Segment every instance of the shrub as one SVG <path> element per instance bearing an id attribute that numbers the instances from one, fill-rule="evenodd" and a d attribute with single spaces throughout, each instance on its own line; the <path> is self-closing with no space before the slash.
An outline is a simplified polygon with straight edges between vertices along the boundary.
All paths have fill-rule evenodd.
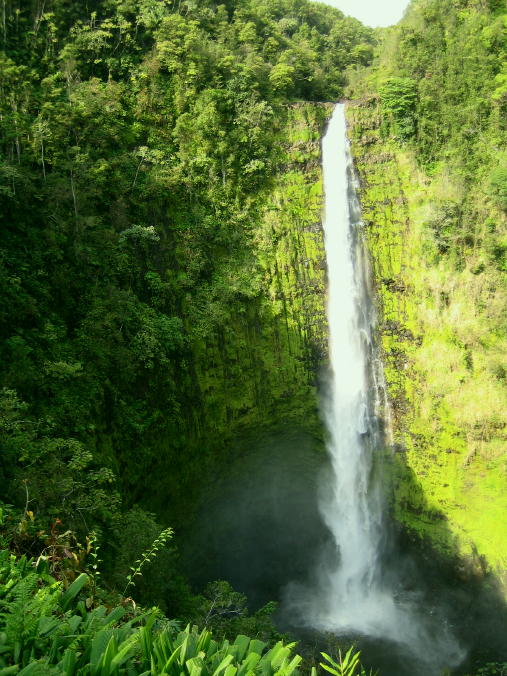
<path id="1" fill-rule="evenodd" d="M 383 114 L 391 121 L 391 129 L 395 134 L 403 140 L 409 139 L 415 134 L 416 128 L 416 119 L 417 87 L 416 83 L 413 79 L 404 77 L 392 77 L 385 80 L 379 90 Z"/>

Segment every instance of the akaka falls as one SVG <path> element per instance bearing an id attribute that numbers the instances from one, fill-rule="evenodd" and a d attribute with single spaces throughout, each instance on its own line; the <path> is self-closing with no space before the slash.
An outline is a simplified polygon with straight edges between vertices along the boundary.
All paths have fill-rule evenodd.
<path id="1" fill-rule="evenodd" d="M 328 310 L 330 371 L 323 404 L 328 439 L 327 446 L 332 468 L 322 491 L 320 510 L 333 539 L 333 551 L 323 553 L 313 587 L 291 591 L 293 608 L 305 624 L 319 631 L 350 637 L 364 637 L 388 642 L 412 656 L 417 665 L 412 673 L 438 674 L 442 668 L 456 664 L 463 656 L 442 619 L 422 617 L 417 607 L 417 592 L 400 589 L 394 572 L 382 570 L 387 527 L 381 474 L 374 466 L 374 454 L 382 445 L 382 434 L 377 413 L 385 409 L 381 369 L 372 342 L 374 313 L 369 291 L 369 272 L 361 235 L 361 216 L 347 134 L 344 104 L 337 104 L 322 143 L 325 205 L 324 228 L 328 275 Z M 430 654 L 438 663 L 429 664 L 425 657 Z"/>

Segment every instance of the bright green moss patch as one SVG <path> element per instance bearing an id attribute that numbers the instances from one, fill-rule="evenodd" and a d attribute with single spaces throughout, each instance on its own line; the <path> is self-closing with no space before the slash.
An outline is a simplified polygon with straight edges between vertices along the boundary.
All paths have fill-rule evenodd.
<path id="1" fill-rule="evenodd" d="M 416 166 L 413 155 L 392 138 L 381 136 L 378 100 L 374 99 L 347 107 L 355 164 L 361 180 L 361 195 L 366 235 L 372 258 L 379 310 L 379 328 L 392 411 L 394 445 L 400 452 L 393 458 L 394 514 L 401 523 L 445 552 L 484 558 L 496 571 L 507 567 L 507 495 L 506 422 L 507 382 L 500 355 L 507 354 L 505 319 L 506 286 L 497 266 L 485 262 L 493 245 L 486 226 L 494 221 L 494 242 L 505 229 L 505 216 L 484 200 L 468 201 L 461 179 L 444 162 L 429 175 Z M 457 244 L 456 219 L 475 218 L 481 237 L 468 245 Z"/>
<path id="2" fill-rule="evenodd" d="M 197 380 L 203 396 L 204 414 L 216 440 L 230 439 L 242 430 L 296 423 L 320 434 L 320 424 L 316 403 L 315 374 L 326 353 L 327 333 L 325 311 L 325 255 L 320 219 L 322 204 L 322 185 L 320 165 L 320 140 L 325 122 L 331 112 L 331 106 L 298 103 L 287 108 L 287 117 L 280 126 L 278 171 L 250 210 L 250 259 L 238 261 L 235 270 L 227 269 L 227 278 L 224 283 L 229 291 L 232 285 L 244 297 L 240 307 L 234 299 L 229 310 L 221 304 L 219 311 L 228 313 L 219 332 L 208 336 L 194 347 Z"/>

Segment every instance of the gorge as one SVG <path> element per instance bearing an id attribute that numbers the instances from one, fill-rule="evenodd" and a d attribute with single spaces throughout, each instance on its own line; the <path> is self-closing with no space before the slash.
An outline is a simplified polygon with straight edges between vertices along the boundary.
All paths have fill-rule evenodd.
<path id="1" fill-rule="evenodd" d="M 504 0 L 413 0 L 399 25 L 375 31 L 323 3 L 301 0 L 2 0 L 0 15 L 0 673 L 131 674 L 289 674 L 346 669 L 339 661 L 353 643 L 361 652 L 361 663 L 385 676 L 501 674 L 505 669 L 507 537 L 506 409 L 507 297 L 506 13 Z M 346 160 L 345 119 L 351 153 Z"/>
<path id="2" fill-rule="evenodd" d="M 436 674 L 456 666 L 463 660 L 465 653 L 449 630 L 447 619 L 434 608 L 432 617 L 425 617 L 418 607 L 418 590 L 404 591 L 396 570 L 384 571 L 387 550 L 392 549 L 386 512 L 387 486 L 383 485 L 382 454 L 387 442 L 381 430 L 389 423 L 389 405 L 385 398 L 385 385 L 381 358 L 375 346 L 375 319 L 368 256 L 365 246 L 361 211 L 357 193 L 358 185 L 348 143 L 344 103 L 335 107 L 322 143 L 324 190 L 323 224 L 328 266 L 329 383 L 323 396 L 323 407 L 332 471 L 321 490 L 321 513 L 334 541 L 334 555 L 327 550 L 323 554 L 316 571 L 316 585 L 305 590 L 293 588 L 289 591 L 291 610 L 299 614 L 301 624 L 339 636 L 360 636 L 367 640 L 378 639 L 391 643 L 391 651 L 407 653 L 405 674 Z M 388 673 L 404 673 L 397 669 Z"/>

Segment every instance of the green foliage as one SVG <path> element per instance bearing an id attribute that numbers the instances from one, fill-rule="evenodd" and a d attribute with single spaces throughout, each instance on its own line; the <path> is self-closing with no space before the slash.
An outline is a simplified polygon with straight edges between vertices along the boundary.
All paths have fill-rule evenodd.
<path id="1" fill-rule="evenodd" d="M 49 576 L 43 564 L 34 569 L 33 562 L 27 560 L 24 556 L 19 559 L 3 549 L 0 553 L 0 626 L 1 632 L 0 667 L 13 669 L 12 673 L 30 664 L 39 656 L 64 650 L 63 644 L 70 644 L 73 636 L 65 637 L 66 634 L 73 633 L 80 621 L 76 616 L 71 616 L 70 606 L 75 604 L 78 596 L 88 582 L 88 576 L 81 574 L 66 590 L 62 590 L 61 584 Z"/>
<path id="2" fill-rule="evenodd" d="M 24 514 L 42 513 L 53 518 L 60 516 L 69 524 L 82 529 L 88 515 L 93 515 L 97 522 L 114 512 L 118 504 L 118 495 L 111 488 L 115 478 L 110 469 L 98 466 L 94 461 L 92 453 L 78 439 L 54 437 L 54 424 L 46 419 L 33 419 L 28 414 L 28 406 L 22 402 L 14 391 L 4 388 L 0 393 L 0 438 L 6 463 L 4 467 L 4 477 L 8 483 L 4 495 L 20 505 L 24 503 Z"/>
<path id="3" fill-rule="evenodd" d="M 415 119 L 417 96 L 417 86 L 415 81 L 410 78 L 391 77 L 385 80 L 379 88 L 382 110 L 387 119 L 392 118 L 394 125 L 394 132 L 401 140 L 406 140 L 414 136 L 416 129 L 416 117 Z"/>
<path id="4" fill-rule="evenodd" d="M 127 582 L 121 596 L 124 596 L 129 587 L 135 585 L 135 578 L 138 576 L 142 576 L 142 571 L 146 564 L 151 562 L 156 556 L 159 551 L 173 535 L 173 531 L 170 527 L 160 532 L 147 550 L 143 551 L 141 555 L 130 568 L 131 572 L 126 578 Z"/>
<path id="5" fill-rule="evenodd" d="M 289 64 L 283 63 L 277 63 L 272 69 L 269 75 L 269 79 L 275 90 L 284 92 L 290 89 L 293 85 L 295 74 L 295 68 Z"/>
<path id="6" fill-rule="evenodd" d="M 497 167 L 492 170 L 490 177 L 490 188 L 493 195 L 494 199 L 498 205 L 503 211 L 507 212 L 507 157 L 504 157 L 503 159 Z"/>
<path id="7" fill-rule="evenodd" d="M 83 4 L 49 0 L 42 4 L 7 2 L 0 30 L 0 209 L 3 220 L 0 236 L 0 384 L 19 408 L 18 422 L 4 434 L 6 462 L 0 463 L 7 501 L 22 512 L 27 496 L 37 524 L 48 531 L 48 517 L 59 518 L 74 531 L 110 533 L 120 512 L 143 499 L 148 510 L 176 512 L 175 523 L 189 518 L 202 467 L 223 454 L 229 438 L 246 427 L 295 419 L 316 420 L 312 383 L 315 362 L 312 331 L 296 320 L 288 298 L 313 281 L 310 270 L 303 281 L 301 262 L 296 280 L 283 246 L 290 233 L 276 233 L 280 247 L 259 251 L 257 243 L 265 238 L 266 205 L 278 201 L 277 180 L 286 170 L 290 154 L 303 156 L 308 149 L 287 144 L 292 125 L 306 124 L 316 139 L 325 120 L 322 110 L 311 114 L 286 108 L 295 100 L 335 99 L 343 94 L 344 68 L 370 59 L 374 32 L 335 9 L 304 0 L 248 1 L 239 3 L 96 0 Z M 310 211 L 292 216 L 291 229 L 307 227 Z"/>
<path id="8" fill-rule="evenodd" d="M 216 636 L 224 636 L 230 640 L 237 634 L 246 634 L 271 644 L 282 638 L 275 628 L 272 617 L 278 607 L 276 603 L 270 602 L 250 615 L 248 609 L 246 596 L 234 590 L 227 581 L 215 581 L 207 585 L 192 616 L 196 625 L 206 627 Z"/>
<path id="9" fill-rule="evenodd" d="M 474 676 L 505 676 L 507 673 L 507 663 L 503 662 L 504 663 L 494 662 L 487 663 L 479 669 L 477 671 Z"/>
<path id="10" fill-rule="evenodd" d="M 227 465 L 230 439 L 254 427 L 302 424 L 319 433 L 313 376 L 324 352 L 323 248 L 318 228 L 320 209 L 319 139 L 330 108 L 301 103 L 342 96 L 345 66 L 370 60 L 374 33 L 335 9 L 300 0 L 229 3 L 146 0 L 94 0 L 86 3 L 46 0 L 44 4 L 7 2 L 0 30 L 0 211 L 3 217 L 0 232 L 0 423 L 1 543 L 16 552 L 32 554 L 65 588 L 84 572 L 90 574 L 89 604 L 100 595 L 99 584 L 131 593 L 135 604 L 156 605 L 173 616 L 204 622 L 212 603 L 210 590 L 196 599 L 180 573 L 176 548 L 163 547 L 144 572 L 165 521 L 189 526 L 205 475 L 209 481 Z M 273 604 L 249 615 L 244 597 L 222 589 L 223 610 L 232 594 L 241 608 L 237 615 L 212 612 L 207 623 L 222 635 L 247 634 L 269 640 L 277 638 L 271 620 Z"/>
<path id="11" fill-rule="evenodd" d="M 500 8 L 477 3 L 473 0 L 465 0 L 458 5 L 448 0 L 415 0 L 411 4 L 403 21 L 395 28 L 387 32 L 379 58 L 378 89 L 382 95 L 383 80 L 408 84 L 409 104 L 417 122 L 414 128 L 418 160 L 430 169 L 445 156 L 457 164 L 461 171 L 475 171 L 483 162 L 490 163 L 493 153 L 506 143 L 502 134 L 505 105 L 503 78 L 507 52 L 505 11 Z"/>
<path id="12" fill-rule="evenodd" d="M 327 653 L 322 653 L 324 661 L 319 664 L 326 672 L 333 674 L 333 676 L 367 676 L 367 672 L 362 666 L 360 662 L 360 652 L 356 651 L 355 650 L 353 645 L 343 656 L 340 650 L 338 653 L 338 661 L 333 660 Z M 370 671 L 370 676 L 374 673 Z"/>
<path id="13" fill-rule="evenodd" d="M 176 623 L 168 621 L 156 610 L 128 617 L 126 609 L 120 606 L 108 609 L 102 605 L 91 609 L 82 599 L 88 580 L 86 575 L 81 575 L 66 591 L 41 568 L 34 569 L 32 563 L 25 558 L 17 559 L 5 551 L 0 551 L 0 668 L 3 674 L 29 674 L 34 673 L 75 675 L 142 674 L 206 675 L 246 673 L 285 676 L 295 673 L 302 657 L 293 654 L 294 644 L 285 645 L 280 641 L 269 649 L 266 643 L 240 634 L 233 642 L 214 639 L 208 630 L 199 631 L 189 625 L 181 632 Z"/>
<path id="14" fill-rule="evenodd" d="M 467 574 L 481 576 L 490 568 L 503 570 L 507 559 L 507 530 L 501 516 L 507 507 L 505 465 L 505 374 L 500 362 L 507 349 L 505 260 L 507 228 L 504 200 L 505 132 L 505 101 L 501 89 L 505 60 L 506 8 L 497 2 L 414 0 L 401 24 L 385 31 L 375 67 L 358 84 L 363 99 L 349 109 L 356 163 L 360 175 L 367 236 L 372 253 L 382 318 L 380 328 L 391 411 L 393 441 L 398 452 L 389 460 L 394 486 L 393 508 L 395 515 L 414 535 L 429 539 L 443 554 L 463 556 Z M 403 83 L 407 83 L 408 103 L 415 122 L 411 139 L 403 138 L 396 129 L 395 115 L 403 113 Z"/>

